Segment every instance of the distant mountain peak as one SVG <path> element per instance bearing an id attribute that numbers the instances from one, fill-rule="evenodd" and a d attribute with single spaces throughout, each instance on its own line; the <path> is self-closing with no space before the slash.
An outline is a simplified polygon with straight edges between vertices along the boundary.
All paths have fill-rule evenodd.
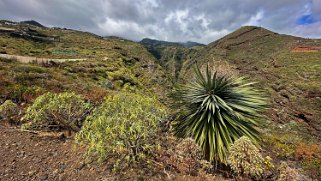
<path id="1" fill-rule="evenodd" d="M 22 21 L 19 23 L 31 25 L 43 28 L 44 27 L 46 26 L 44 26 L 38 22 L 34 20 L 29 20 L 25 21 Z"/>
<path id="2" fill-rule="evenodd" d="M 269 30 L 262 27 L 254 26 L 242 26 L 242 27 L 227 35 L 209 44 L 209 46 L 213 46 L 228 47 L 240 44 L 247 42 L 250 42 L 255 40 L 261 38 L 268 36 L 272 36 L 279 35 L 279 34 Z"/>

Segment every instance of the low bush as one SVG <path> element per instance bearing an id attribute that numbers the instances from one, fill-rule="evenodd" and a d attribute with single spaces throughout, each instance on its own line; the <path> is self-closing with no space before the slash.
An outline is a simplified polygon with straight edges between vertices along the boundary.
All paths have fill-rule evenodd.
<path id="1" fill-rule="evenodd" d="M 122 89 L 127 83 L 127 85 L 139 87 L 143 85 L 142 84 L 137 77 L 134 76 L 132 71 L 130 71 L 124 68 L 121 68 L 116 71 L 112 72 L 108 72 L 108 79 L 113 81 L 114 85 L 113 88 L 117 90 L 118 90 Z"/>
<path id="2" fill-rule="evenodd" d="M 23 128 L 30 129 L 53 129 L 51 128 L 66 129 L 75 131 L 79 131 L 81 126 L 87 115 L 91 109 L 91 105 L 88 103 L 86 103 L 83 97 L 74 93 L 65 92 L 67 93 L 53 94 L 55 93 L 47 93 L 43 95 L 38 97 L 34 102 L 27 110 L 25 116 L 21 119 L 32 121 L 24 125 Z"/>
<path id="3" fill-rule="evenodd" d="M 165 116 L 165 110 L 161 105 L 157 103 L 156 99 L 144 97 L 140 95 L 127 93 L 107 96 L 101 106 L 97 108 L 93 111 L 93 115 L 87 118 L 81 131 L 75 136 L 78 143 L 83 144 L 87 146 L 87 158 L 95 159 L 99 162 L 102 162 L 111 157 L 114 168 L 114 171 L 120 170 L 128 166 L 132 166 L 136 163 L 143 162 L 145 166 L 149 164 L 149 156 L 153 156 L 154 151 L 159 147 L 157 136 L 158 136 L 158 125 Z"/>
<path id="4" fill-rule="evenodd" d="M 28 73 L 22 73 L 15 75 L 14 80 L 19 83 L 23 84 L 23 83 L 35 81 L 44 79 L 48 79 L 51 77 L 48 74 L 44 73 L 35 73 L 32 72 Z"/>
<path id="5" fill-rule="evenodd" d="M 10 100 L 6 100 L 3 104 L 0 105 L 0 118 L 10 122 L 13 122 L 15 118 L 16 119 L 19 114 L 19 109 L 17 105 Z"/>
<path id="6" fill-rule="evenodd" d="M 313 158 L 315 159 L 305 160 L 301 161 L 301 163 L 302 167 L 307 175 L 313 179 L 317 180 L 321 180 L 321 159 L 319 158 Z"/>
<path id="7" fill-rule="evenodd" d="M 259 150 L 251 141 L 248 137 L 244 136 L 237 140 L 231 145 L 228 158 L 228 163 L 231 167 L 234 172 L 238 175 L 250 176 L 256 178 L 261 178 L 265 170 L 268 169 L 273 168 L 274 166 L 271 162 L 271 158 L 267 157 L 266 161 L 262 156 Z"/>
<path id="8" fill-rule="evenodd" d="M 92 103 L 96 105 L 99 104 L 101 104 L 104 99 L 104 96 L 105 98 L 108 94 L 110 92 L 106 89 L 98 87 L 91 87 L 90 89 L 82 93 L 86 99 L 90 101 Z"/>
<path id="9" fill-rule="evenodd" d="M 311 160 L 315 158 L 320 158 L 321 160 L 321 145 L 317 144 L 307 144 L 303 142 L 301 142 L 296 146 L 295 153 L 295 157 L 300 160 Z"/>
<path id="10" fill-rule="evenodd" d="M 171 154 L 171 158 L 172 164 L 176 167 L 178 171 L 186 174 L 195 176 L 199 174 L 200 171 L 205 171 L 211 167 L 211 163 L 205 160 L 204 159 L 204 155 L 203 157 L 202 149 L 196 144 L 194 140 L 190 138 L 185 138 L 187 139 L 179 140 L 180 142 L 176 145 L 175 150 L 173 154 Z"/>
<path id="11" fill-rule="evenodd" d="M 282 159 L 289 158 L 294 158 L 295 152 L 295 144 L 301 139 L 297 136 L 292 134 L 285 134 L 282 132 L 283 134 L 268 132 L 270 133 L 265 134 L 264 137 L 264 142 L 266 146 L 270 147 L 274 150 L 277 157 Z M 279 130 L 280 132 L 282 131 L 280 130 Z"/>
<path id="12" fill-rule="evenodd" d="M 282 162 L 280 165 L 279 170 L 278 168 L 279 172 L 279 176 L 277 180 L 278 181 L 295 181 L 300 180 L 299 178 L 299 174 L 297 170 L 292 168 L 288 166 L 286 162 Z"/>
<path id="13" fill-rule="evenodd" d="M 321 145 L 319 144 L 307 144 L 303 142 L 300 142 L 297 146 L 295 152 L 296 159 L 300 160 L 302 167 L 306 172 L 312 179 L 316 179 L 321 178 Z"/>
<path id="14" fill-rule="evenodd" d="M 21 65 L 19 65 L 15 66 L 13 70 L 16 72 L 23 72 L 28 73 L 32 72 L 33 73 L 37 73 L 41 74 L 42 73 L 46 73 L 47 71 L 47 69 L 43 67 L 37 65 L 23 64 Z"/>
<path id="15" fill-rule="evenodd" d="M 43 88 L 36 86 L 30 86 L 18 84 L 9 83 L 6 87 L 6 89 L 0 90 L 1 92 L 1 94 L 5 95 L 7 99 L 9 99 L 17 103 L 29 103 L 37 97 L 42 94 L 43 90 L 44 92 Z"/>

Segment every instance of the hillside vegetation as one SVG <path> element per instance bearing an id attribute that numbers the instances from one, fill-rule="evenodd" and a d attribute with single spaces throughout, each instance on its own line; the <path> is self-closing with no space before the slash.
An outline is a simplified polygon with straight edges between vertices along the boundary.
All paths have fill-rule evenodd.
<path id="1" fill-rule="evenodd" d="M 2 100 L 11 99 L 18 102 L 31 101 L 37 96 L 47 91 L 60 92 L 66 90 L 71 90 L 88 96 L 94 99 L 100 94 L 105 94 L 105 92 L 117 90 L 146 91 L 152 94 L 164 94 L 163 88 L 171 85 L 166 82 L 166 76 L 151 54 L 139 44 L 126 40 L 112 39 L 106 39 L 89 33 L 63 29 L 53 28 L 42 28 L 21 24 L 16 25 L 6 25 L 19 32 L 30 29 L 34 32 L 38 32 L 45 35 L 59 37 L 59 41 L 50 42 L 44 41 L 38 41 L 22 37 L 16 37 L 9 33 L 0 33 L 0 52 L 12 55 L 24 55 L 49 58 L 85 58 L 87 61 L 66 62 L 57 64 L 53 62 L 50 64 L 23 64 L 10 60 L 0 59 L 0 76 L 0 94 Z"/>
<path id="2" fill-rule="evenodd" d="M 248 76 L 260 82 L 261 87 L 267 90 L 271 97 L 270 101 L 272 108 L 268 115 L 270 119 L 276 122 L 287 123 L 293 121 L 298 123 L 304 125 L 304 129 L 311 131 L 316 135 L 320 132 L 321 116 L 320 102 L 321 88 L 321 52 L 291 52 L 294 48 L 303 46 L 310 47 L 321 46 L 321 40 L 311 40 L 285 35 L 281 35 L 259 27 L 244 27 L 208 45 L 204 50 L 200 52 L 198 59 L 204 62 L 210 62 L 215 64 L 215 61 L 222 60 L 227 62 L 234 66 L 237 71 L 242 75 Z"/>
<path id="3" fill-rule="evenodd" d="M 162 46 L 150 44 L 146 45 L 149 51 L 151 45 L 161 55 L 159 60 L 166 71 L 173 72 L 171 71 L 176 70 L 174 74 L 177 81 L 183 81 L 189 79 L 192 71 L 191 66 L 196 62 L 201 66 L 208 65 L 218 68 L 222 67 L 237 74 L 250 77 L 260 83 L 259 87 L 268 91 L 270 96 L 270 104 L 272 107 L 268 113 L 269 119 L 275 122 L 286 123 L 293 121 L 302 124 L 307 132 L 312 131 L 316 137 L 320 131 L 321 119 L 321 98 L 321 79 L 321 51 L 318 51 L 318 47 L 321 47 L 321 40 L 313 40 L 275 33 L 264 28 L 249 26 L 245 26 L 226 36 L 203 47 L 189 49 L 171 45 Z M 301 47 L 305 47 L 305 49 L 314 49 L 317 51 L 299 52 L 295 50 Z M 169 68 L 175 65 L 176 68 Z"/>
<path id="4" fill-rule="evenodd" d="M 141 39 L 140 44 L 144 45 L 147 50 L 157 59 L 157 61 L 164 69 L 170 76 L 169 77 L 174 83 L 178 80 L 184 62 L 190 60 L 192 56 L 196 54 L 197 50 L 201 48 L 206 45 L 204 45 L 199 43 L 189 41 L 184 43 L 178 42 L 171 42 L 156 40 L 146 38 L 142 40 Z"/>
<path id="5" fill-rule="evenodd" d="M 295 166 L 300 165 L 303 169 L 308 170 L 309 174 L 314 178 L 321 175 L 321 152 L 311 147 L 319 147 L 321 122 L 321 53 L 320 49 L 321 45 L 321 40 L 306 39 L 292 36 L 279 34 L 260 27 L 247 26 L 241 28 L 230 34 L 206 46 L 196 49 L 168 48 L 163 48 L 160 54 L 184 54 L 175 62 L 180 62 L 180 68 L 176 71 L 177 82 L 185 82 L 193 77 L 192 65 L 196 63 L 201 67 L 208 66 L 222 73 L 227 73 L 235 76 L 245 76 L 259 83 L 255 86 L 266 91 L 268 94 L 269 109 L 265 112 L 267 123 L 259 126 L 262 130 L 264 143 L 263 147 L 278 160 L 296 160 Z M 316 155 L 308 158 L 302 154 L 307 152 Z M 173 71 L 165 66 L 167 71 Z M 191 53 L 185 53 L 189 51 L 194 51 Z"/>
<path id="6" fill-rule="evenodd" d="M 5 139 L 0 142 L 4 157 L 0 157 L 0 179 L 26 179 L 57 180 L 70 177 L 78 179 L 154 180 L 205 180 L 222 179 L 285 180 L 290 177 L 296 180 L 321 179 L 321 78 L 321 40 L 312 40 L 278 34 L 263 28 L 250 26 L 243 27 L 228 35 L 205 46 L 194 42 L 180 43 L 143 39 L 140 43 L 115 37 L 102 37 L 91 33 L 61 28 L 47 28 L 34 21 L 17 22 L 0 21 L 0 54 L 15 55 L 54 59 L 82 59 L 79 61 L 22 63 L 13 59 L 0 58 L 0 133 Z M 47 130 L 58 134 L 58 138 L 38 138 Z M 40 157 L 44 157 L 47 163 L 34 164 Z M 71 163 L 70 168 L 61 169 L 62 162 Z M 54 150 L 66 153 L 69 157 L 65 158 Z M 8 168 L 10 164 L 18 166 L 17 168 Z M 36 147 L 29 149 L 27 142 Z M 24 153 L 24 149 L 30 151 L 32 155 Z M 245 161 L 246 155 L 254 155 Z M 30 165 L 35 165 L 36 172 Z M 35 133 L 31 137 L 28 132 Z M 71 149 L 73 143 L 76 149 Z"/>

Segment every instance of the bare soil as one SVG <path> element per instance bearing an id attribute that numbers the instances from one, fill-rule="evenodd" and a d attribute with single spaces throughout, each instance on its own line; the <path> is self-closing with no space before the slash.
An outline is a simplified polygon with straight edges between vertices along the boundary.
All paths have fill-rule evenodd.
<path id="1" fill-rule="evenodd" d="M 295 53 L 299 53 L 303 52 L 301 53 L 308 52 L 319 52 L 321 51 L 321 47 L 296 47 L 294 48 L 293 48 L 291 52 Z"/>
<path id="2" fill-rule="evenodd" d="M 104 180 L 109 174 L 106 166 L 91 166 L 83 164 L 83 150 L 78 147 L 76 150 L 72 139 L 68 139 L 61 137 L 24 132 L 20 130 L 1 124 L 0 125 L 0 181 L 14 180 L 18 181 L 23 180 L 96 180 Z"/>

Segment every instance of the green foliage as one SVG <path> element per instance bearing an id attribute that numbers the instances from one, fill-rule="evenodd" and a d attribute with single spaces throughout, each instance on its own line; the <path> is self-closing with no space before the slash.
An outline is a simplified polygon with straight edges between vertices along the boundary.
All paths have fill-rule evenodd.
<path id="1" fill-rule="evenodd" d="M 158 125 L 165 115 L 165 111 L 160 104 L 158 104 L 155 98 L 147 98 L 141 95 L 120 93 L 116 95 L 107 96 L 101 106 L 95 109 L 92 116 L 89 116 L 85 122 L 81 131 L 76 135 L 76 139 L 80 144 L 84 144 L 88 146 L 87 152 L 87 156 L 98 160 L 98 162 L 102 162 L 111 157 L 116 158 L 114 165 L 114 169 L 117 170 L 139 162 L 148 162 L 148 157 L 158 146 L 157 137 L 158 133 Z"/>
<path id="2" fill-rule="evenodd" d="M 61 128 L 68 129 L 75 131 L 79 131 L 83 121 L 85 119 L 88 112 L 91 108 L 91 105 L 88 103 L 86 103 L 83 97 L 74 93 L 69 93 L 69 92 L 57 94 L 51 93 L 50 92 L 38 97 L 35 101 L 27 110 L 25 116 L 21 119 L 30 121 L 32 122 L 23 126 L 23 127 L 28 129 L 38 129 L 49 128 L 53 126 L 57 126 Z"/>
<path id="3" fill-rule="evenodd" d="M 3 104 L 0 105 L 0 117 L 5 120 L 9 121 L 13 121 L 14 118 L 19 114 L 19 110 L 17 105 L 10 100 L 6 100 Z"/>
<path id="4" fill-rule="evenodd" d="M 43 89 L 39 87 L 35 86 L 28 86 L 17 83 L 18 84 L 14 84 L 6 86 L 5 89 L 0 89 L 1 92 L 4 96 L 5 94 L 7 98 L 12 100 L 15 102 L 20 103 L 22 102 L 29 103 L 35 98 L 43 92 Z"/>
<path id="5" fill-rule="evenodd" d="M 309 176 L 314 179 L 319 178 L 320 178 L 321 174 L 321 159 L 319 158 L 313 158 L 315 159 L 305 160 L 301 161 L 302 167 Z"/>
<path id="6" fill-rule="evenodd" d="M 108 72 L 108 78 L 113 81 L 115 82 L 115 84 L 114 88 L 119 89 L 124 88 L 122 89 L 126 89 L 130 86 L 140 86 L 141 88 L 142 84 L 139 81 L 139 79 L 133 75 L 132 71 L 127 68 L 128 69 L 122 68 L 121 68 L 116 71 L 112 72 Z"/>
<path id="7" fill-rule="evenodd" d="M 268 125 L 262 126 L 261 127 L 267 130 L 262 130 L 262 132 L 266 132 L 262 134 L 263 141 L 265 145 L 266 146 L 272 149 L 273 149 L 273 153 L 275 153 L 278 158 L 282 159 L 291 158 L 289 159 L 294 159 L 294 157 L 296 149 L 296 145 L 300 142 L 302 141 L 302 139 L 298 133 L 297 132 L 297 131 L 294 132 L 290 130 L 294 126 L 291 124 L 282 124 L 283 127 L 281 128 L 274 123 L 269 123 Z"/>
<path id="8" fill-rule="evenodd" d="M 174 92 L 172 96 L 175 108 L 178 109 L 178 115 L 173 125 L 175 134 L 180 137 L 191 137 L 195 139 L 196 143 L 201 146 L 207 159 L 221 162 L 225 162 L 227 155 L 229 146 L 236 140 L 242 136 L 245 135 L 255 141 L 258 137 L 258 133 L 254 126 L 256 126 L 261 116 L 259 112 L 263 110 L 266 104 L 261 92 L 256 90 L 251 85 L 254 83 L 246 83 L 243 78 L 235 78 L 224 75 L 217 75 L 217 73 L 212 74 L 207 68 L 206 73 L 202 74 L 199 68 L 195 68 L 196 78 L 195 80 L 186 85 L 180 85 Z"/>
<path id="9" fill-rule="evenodd" d="M 246 175 L 259 178 L 263 173 L 264 169 L 264 160 L 259 150 L 251 141 L 248 137 L 244 136 L 237 140 L 231 145 L 229 154 L 227 162 L 231 167 L 233 171 L 239 175 L 243 174 Z"/>
<path id="10" fill-rule="evenodd" d="M 45 73 L 47 72 L 46 68 L 40 66 L 25 64 L 27 65 L 21 64 L 23 65 L 19 65 L 13 68 L 15 69 L 12 69 L 16 72 L 34 73 L 37 73 L 42 74 L 40 73 Z"/>

